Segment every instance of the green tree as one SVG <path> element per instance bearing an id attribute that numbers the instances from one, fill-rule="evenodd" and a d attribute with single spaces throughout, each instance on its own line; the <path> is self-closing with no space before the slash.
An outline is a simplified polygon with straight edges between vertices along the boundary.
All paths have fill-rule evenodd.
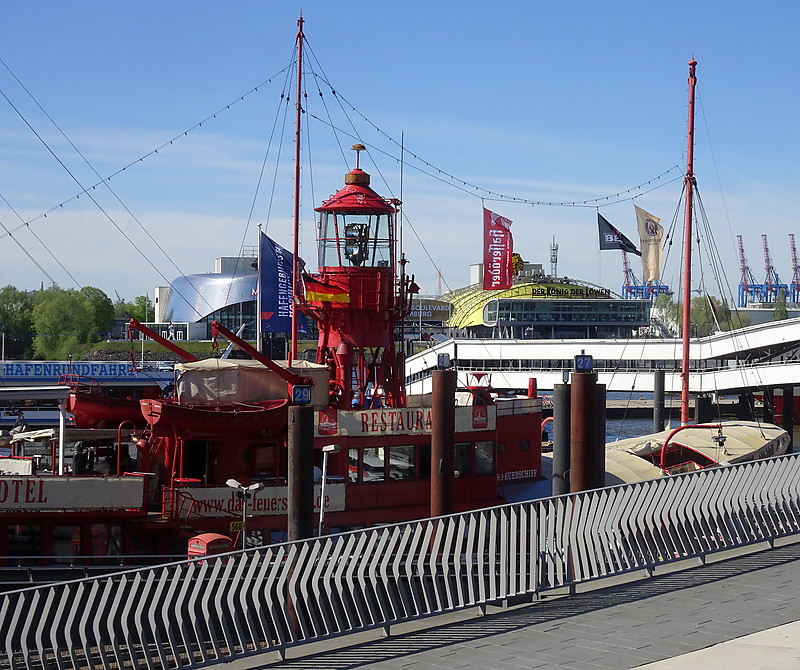
<path id="1" fill-rule="evenodd" d="M 745 315 L 741 315 L 737 312 L 732 312 L 726 300 L 721 300 L 713 296 L 703 295 L 692 298 L 690 315 L 691 335 L 695 337 L 701 337 L 710 335 L 719 330 L 726 331 L 740 328 L 750 324 L 750 319 Z M 674 301 L 668 296 L 662 294 L 657 296 L 655 306 L 663 314 L 668 322 L 676 325 L 679 331 L 681 327 L 683 315 L 683 304 Z"/>
<path id="2" fill-rule="evenodd" d="M 773 321 L 785 320 L 789 318 L 787 307 L 785 290 L 781 288 L 776 299 L 773 314 Z"/>
<path id="3" fill-rule="evenodd" d="M 92 287 L 86 287 L 80 290 L 65 290 L 55 286 L 36 293 L 33 310 L 33 322 L 36 333 L 33 348 L 37 356 L 52 360 L 64 360 L 70 355 L 80 354 L 87 344 L 95 342 L 106 337 L 111 328 L 114 316 L 114 307 L 107 295 L 102 290 Z"/>
<path id="4" fill-rule="evenodd" d="M 93 321 L 94 327 L 88 340 L 90 342 L 95 342 L 107 338 L 114 322 L 115 311 L 112 301 L 101 289 L 93 287 L 83 287 L 80 292 L 90 303 L 93 316 Z"/>
<path id="5" fill-rule="evenodd" d="M 118 298 L 114 303 L 114 313 L 115 317 L 126 317 L 130 315 L 130 311 L 133 307 L 133 304 L 122 299 L 118 297 Z"/>
<path id="6" fill-rule="evenodd" d="M 148 296 L 143 295 L 135 297 L 133 304 L 130 308 L 128 315 L 143 323 L 154 320 L 154 308 L 153 304 Z"/>
<path id="7" fill-rule="evenodd" d="M 32 295 L 25 291 L 21 291 L 10 285 L 0 288 L 0 330 L 3 334 L 3 345 L 6 358 L 29 358 L 32 354 L 33 336 L 34 332 L 32 319 L 33 301 Z"/>

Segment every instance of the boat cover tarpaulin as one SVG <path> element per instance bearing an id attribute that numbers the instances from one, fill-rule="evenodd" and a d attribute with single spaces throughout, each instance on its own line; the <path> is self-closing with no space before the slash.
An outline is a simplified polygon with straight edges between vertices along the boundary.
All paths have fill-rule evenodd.
<path id="1" fill-rule="evenodd" d="M 216 358 L 175 365 L 180 374 L 176 386 L 176 395 L 181 404 L 229 405 L 235 403 L 245 403 L 289 398 L 288 383 L 258 361 L 221 359 Z M 329 371 L 328 367 L 296 359 L 289 369 L 286 361 L 273 361 L 277 364 L 302 376 L 312 378 L 315 382 L 312 391 L 312 406 L 327 407 Z"/>
<path id="2" fill-rule="evenodd" d="M 661 469 L 644 459 L 624 451 L 617 451 L 613 449 L 607 449 L 605 465 L 605 486 L 611 486 L 626 483 L 630 483 L 654 479 L 662 476 Z"/>
<path id="3" fill-rule="evenodd" d="M 688 428 L 679 432 L 672 438 L 671 442 L 684 445 L 707 456 L 718 463 L 733 463 L 783 454 L 788 449 L 789 436 L 786 431 L 775 425 L 751 421 L 718 421 L 722 426 L 722 434 L 726 437 L 724 445 L 719 445 L 712 440 L 718 431 L 710 428 Z M 660 452 L 664 441 L 672 431 L 667 430 L 639 437 L 621 440 L 607 444 L 607 450 L 617 450 L 644 457 Z"/>

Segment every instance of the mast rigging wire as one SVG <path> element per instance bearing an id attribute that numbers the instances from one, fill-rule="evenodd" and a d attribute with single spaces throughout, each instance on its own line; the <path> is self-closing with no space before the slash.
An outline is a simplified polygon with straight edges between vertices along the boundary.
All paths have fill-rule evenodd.
<path id="1" fill-rule="evenodd" d="M 67 173 L 79 187 L 83 186 L 80 181 L 59 157 L 18 108 L 8 97 L 3 90 L 0 93 L 10 106 L 58 163 Z M 88 188 L 83 191 L 107 219 L 146 261 L 166 282 L 170 283 L 166 277 L 143 252 L 133 240 L 128 236 L 111 216 L 88 191 Z M 23 89 L 85 163 L 98 177 L 100 176 L 93 166 L 33 95 L 7 66 L 6 68 L 18 82 Z M 102 182 L 115 198 L 135 221 L 167 259 L 175 267 L 179 274 L 183 274 L 167 253 L 150 234 L 139 220 L 110 186 L 106 181 Z M 178 291 L 175 292 L 197 313 L 197 311 L 189 300 Z M 82 285 L 69 275 L 82 290 Z M 30 226 L 26 222 L 23 226 L 30 230 Z M 197 294 L 205 301 L 204 295 Z M 4 224 L 3 228 L 11 234 Z"/>

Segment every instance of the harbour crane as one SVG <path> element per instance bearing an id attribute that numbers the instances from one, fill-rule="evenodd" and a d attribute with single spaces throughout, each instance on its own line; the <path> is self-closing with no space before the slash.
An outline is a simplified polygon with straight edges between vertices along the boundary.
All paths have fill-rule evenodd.
<path id="1" fill-rule="evenodd" d="M 622 249 L 623 268 L 624 276 L 621 291 L 622 296 L 627 299 L 634 298 L 641 298 L 642 296 L 639 290 L 642 288 L 638 279 L 635 275 L 630 265 L 627 252 Z"/>
<path id="2" fill-rule="evenodd" d="M 798 265 L 798 260 L 795 243 L 795 238 L 793 233 L 789 234 L 791 254 L 793 275 L 789 290 L 788 299 L 790 302 L 795 303 L 800 302 L 800 268 Z"/>
<path id="3" fill-rule="evenodd" d="M 768 245 L 767 234 L 761 234 L 764 252 L 765 268 L 764 294 L 762 297 L 762 302 L 774 302 L 782 289 L 785 297 L 788 292 L 788 285 L 781 282 L 779 276 L 772 263 Z"/>
<path id="4" fill-rule="evenodd" d="M 738 307 L 747 307 L 749 303 L 755 303 L 762 302 L 762 293 L 763 285 L 757 283 L 748 265 L 744 248 L 742 235 L 737 235 L 739 253 L 741 276 L 738 294 Z"/>
<path id="5" fill-rule="evenodd" d="M 667 285 L 662 284 L 660 281 L 653 281 L 642 284 L 636 276 L 630 266 L 627 251 L 621 250 L 623 262 L 624 277 L 621 292 L 622 297 L 626 299 L 636 299 L 649 300 L 661 294 L 672 295 L 672 292 Z"/>

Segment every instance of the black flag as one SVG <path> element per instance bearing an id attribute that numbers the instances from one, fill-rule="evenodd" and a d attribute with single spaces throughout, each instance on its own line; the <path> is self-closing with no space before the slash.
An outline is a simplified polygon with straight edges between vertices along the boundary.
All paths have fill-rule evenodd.
<path id="1" fill-rule="evenodd" d="M 618 249 L 640 256 L 642 255 L 632 242 L 626 237 L 600 214 L 598 212 L 599 240 L 599 250 Z"/>

